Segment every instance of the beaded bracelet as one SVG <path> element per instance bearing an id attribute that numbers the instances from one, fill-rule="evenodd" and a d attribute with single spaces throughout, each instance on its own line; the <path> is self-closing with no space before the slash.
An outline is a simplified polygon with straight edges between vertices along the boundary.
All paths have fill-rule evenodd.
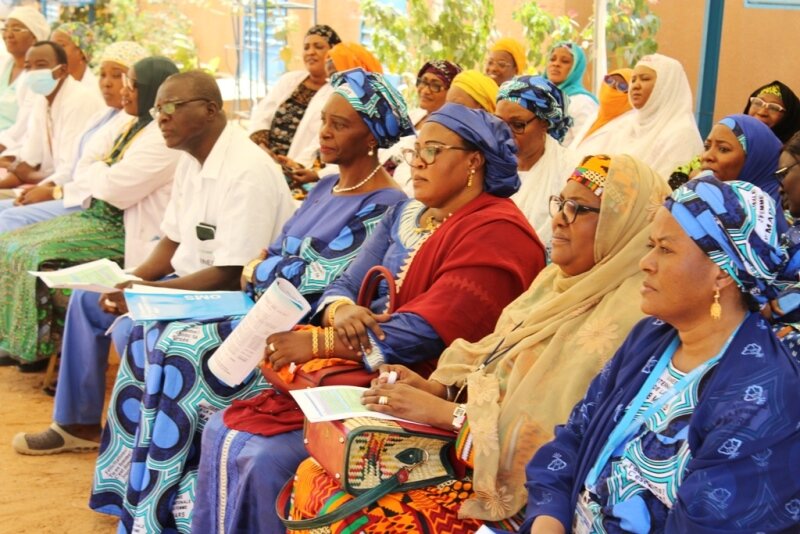
<path id="1" fill-rule="evenodd" d="M 312 328 L 312 358 L 319 358 L 319 328 Z"/>

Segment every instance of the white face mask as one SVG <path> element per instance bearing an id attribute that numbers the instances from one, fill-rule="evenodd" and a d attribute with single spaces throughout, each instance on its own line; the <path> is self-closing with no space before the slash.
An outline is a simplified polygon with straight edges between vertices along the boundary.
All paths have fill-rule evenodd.
<path id="1" fill-rule="evenodd" d="M 27 85 L 33 92 L 45 96 L 49 96 L 55 89 L 59 81 L 53 77 L 53 72 L 61 67 L 60 65 L 50 69 L 41 69 L 30 71 L 27 75 Z"/>

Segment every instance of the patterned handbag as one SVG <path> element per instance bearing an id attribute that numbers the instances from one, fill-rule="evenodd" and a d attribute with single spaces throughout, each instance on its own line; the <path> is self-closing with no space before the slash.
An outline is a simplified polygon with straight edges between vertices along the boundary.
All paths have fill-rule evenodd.
<path id="1" fill-rule="evenodd" d="M 311 456 L 332 476 L 337 479 L 344 490 L 355 497 L 330 513 L 308 520 L 290 520 L 282 518 L 291 494 L 293 480 L 289 480 L 276 501 L 276 511 L 286 527 L 291 530 L 303 530 L 320 528 L 358 512 L 388 493 L 433 485 L 454 478 L 455 472 L 450 457 L 455 439 L 453 432 L 414 423 L 365 417 L 359 417 L 342 420 L 314 423 L 305 422 L 304 442 Z"/>

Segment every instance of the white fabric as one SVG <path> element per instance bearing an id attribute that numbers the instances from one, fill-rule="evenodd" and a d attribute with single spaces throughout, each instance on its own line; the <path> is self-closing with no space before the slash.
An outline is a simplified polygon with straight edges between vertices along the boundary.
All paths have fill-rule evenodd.
<path id="1" fill-rule="evenodd" d="M 101 103 L 104 107 L 106 105 L 101 93 L 99 85 L 99 80 L 95 74 L 94 74 L 89 66 L 87 66 L 84 72 L 84 74 L 80 82 L 83 85 L 92 92 L 95 96 Z"/>
<path id="2" fill-rule="evenodd" d="M 633 117 L 618 129 L 612 140 L 613 152 L 630 154 L 640 159 L 666 180 L 671 172 L 679 165 L 686 163 L 703 150 L 703 144 L 692 111 L 692 94 L 684 69 L 677 60 L 658 54 L 643 57 L 637 64 L 651 68 L 656 72 L 657 76 L 654 88 L 648 100 L 642 108 L 634 111 Z"/>
<path id="3" fill-rule="evenodd" d="M 295 205 L 280 168 L 266 153 L 250 141 L 245 133 L 229 124 L 223 131 L 202 166 L 198 161 L 187 153 L 182 154 L 175 175 L 175 184 L 161 228 L 165 236 L 179 245 L 171 261 L 176 274 L 184 276 L 211 266 L 243 266 L 278 237 L 284 224 L 295 210 Z M 200 241 L 197 237 L 196 226 L 201 223 L 216 226 L 214 239 Z"/>
<path id="4" fill-rule="evenodd" d="M 584 94 L 577 95 L 568 97 L 568 104 L 567 111 L 573 120 L 573 124 L 570 128 L 562 141 L 562 145 L 568 147 L 575 138 L 575 134 L 584 127 L 587 123 L 592 124 L 599 108 L 598 103 L 588 96 Z"/>
<path id="5" fill-rule="evenodd" d="M 6 20 L 11 19 L 15 19 L 22 23 L 34 36 L 37 41 L 43 41 L 47 40 L 51 32 L 50 26 L 42 13 L 37 8 L 32 5 L 14 7 L 9 14 Z"/>
<path id="6" fill-rule="evenodd" d="M 29 89 L 27 82 L 27 71 L 23 71 L 18 77 L 16 81 L 16 96 L 18 104 L 18 112 L 14 124 L 0 133 L 0 145 L 5 146 L 5 151 L 1 154 L 4 156 L 16 156 L 21 148 L 24 142 L 29 129 L 29 122 L 34 104 L 41 97 Z"/>
<path id="7" fill-rule="evenodd" d="M 67 180 L 71 174 L 74 158 L 82 135 L 90 121 L 97 112 L 105 109 L 105 105 L 96 99 L 92 91 L 68 75 L 62 84 L 51 105 L 44 96 L 38 95 L 33 105 L 28 123 L 28 132 L 17 158 L 33 166 L 40 165 L 39 171 L 56 183 L 61 183 Z"/>
<path id="8" fill-rule="evenodd" d="M 319 133 L 321 126 L 321 112 L 329 97 L 333 92 L 332 86 L 328 82 L 319 89 L 311 100 L 297 128 L 288 152 L 287 157 L 305 166 L 310 167 L 319 148 Z M 252 112 L 249 128 L 249 133 L 269 129 L 278 107 L 291 96 L 294 91 L 309 75 L 306 70 L 286 72 L 268 93 L 257 105 Z"/>
<path id="9" fill-rule="evenodd" d="M 546 137 L 544 155 L 527 171 L 519 171 L 522 184 L 519 191 L 511 197 L 534 228 L 540 240 L 549 252 L 552 235 L 551 220 L 549 213 L 549 196 L 554 195 L 559 195 L 569 177 L 579 161 L 577 155 L 572 151 L 562 146 L 548 134 Z"/>
<path id="10" fill-rule="evenodd" d="M 394 157 L 398 163 L 393 175 L 394 180 L 404 191 L 410 198 L 414 198 L 413 183 L 411 179 L 411 168 L 402 157 L 402 150 L 406 148 L 413 148 L 417 138 L 417 134 L 401 137 L 397 143 L 388 149 L 382 150 L 379 153 L 380 161 L 385 162 Z M 409 111 L 409 116 L 412 123 L 416 127 L 421 120 L 427 115 L 427 111 L 420 108 L 415 108 Z"/>
<path id="11" fill-rule="evenodd" d="M 85 179 L 87 175 L 84 171 L 94 163 L 103 159 L 120 133 L 134 118 L 122 110 L 94 133 L 86 143 L 80 158 L 77 163 L 70 181 L 62 183 L 64 208 L 80 206 L 87 208 L 92 197 L 89 182 Z M 97 122 L 106 111 L 102 111 L 89 122 L 93 124 Z"/>
<path id="12" fill-rule="evenodd" d="M 132 118 L 114 135 L 104 135 L 107 144 L 102 147 L 92 146 L 94 156 L 87 166 L 85 158 L 91 158 L 88 148 L 84 154 L 83 163 L 76 172 L 76 179 L 84 183 L 93 197 L 103 200 L 124 211 L 125 237 L 125 268 L 134 267 L 143 261 L 161 237 L 160 226 L 169 198 L 176 166 L 181 152 L 167 147 L 156 122 L 153 121 L 140 131 L 119 160 L 112 167 L 101 160 L 111 152 L 117 137 L 136 119 Z"/>
<path id="13" fill-rule="evenodd" d="M 614 136 L 619 129 L 628 127 L 627 122 L 632 120 L 635 114 L 634 110 L 630 110 L 611 120 L 587 136 L 586 133 L 596 120 L 596 114 L 584 124 L 580 131 L 576 131 L 573 141 L 568 147 L 582 157 L 587 155 L 608 154 L 621 151 L 613 149 L 613 142 Z"/>

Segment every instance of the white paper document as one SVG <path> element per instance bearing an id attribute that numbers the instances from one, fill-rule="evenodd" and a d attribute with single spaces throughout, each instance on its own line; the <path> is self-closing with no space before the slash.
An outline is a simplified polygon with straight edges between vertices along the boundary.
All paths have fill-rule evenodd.
<path id="1" fill-rule="evenodd" d="M 125 272 L 113 261 L 105 259 L 95 261 L 55 271 L 29 271 L 30 274 L 39 277 L 49 288 L 59 288 L 78 289 L 102 293 L 108 293 L 121 291 L 114 286 L 120 283 L 133 280 L 138 280 L 138 278 Z"/>
<path id="2" fill-rule="evenodd" d="M 362 393 L 368 388 L 353 386 L 323 386 L 321 387 L 295 390 L 289 391 L 310 423 L 316 422 L 340 420 L 355 417 L 372 417 L 390 420 L 402 420 L 396 417 L 382 413 L 368 410 L 361 402 Z"/>
<path id="3" fill-rule="evenodd" d="M 277 279 L 264 293 L 244 318 L 209 360 L 209 369 L 222 381 L 230 386 L 238 385 L 253 371 L 263 359 L 266 339 L 274 333 L 288 331 L 303 317 L 310 311 L 310 305 L 291 283 L 283 279 Z"/>

